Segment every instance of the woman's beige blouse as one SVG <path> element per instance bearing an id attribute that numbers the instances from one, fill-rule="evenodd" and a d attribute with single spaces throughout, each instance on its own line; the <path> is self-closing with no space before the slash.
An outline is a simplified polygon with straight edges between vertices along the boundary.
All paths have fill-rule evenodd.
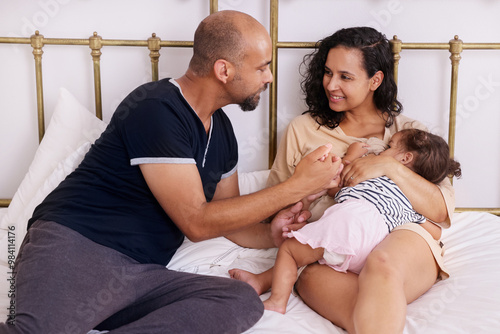
<path id="1" fill-rule="evenodd" d="M 294 173 L 295 167 L 304 156 L 313 151 L 320 146 L 330 142 L 333 146 L 331 152 L 338 156 L 343 157 L 349 145 L 354 142 L 360 141 L 369 143 L 371 148 L 370 153 L 378 154 L 386 148 L 380 142 L 372 139 L 351 137 L 346 135 L 339 126 L 334 129 L 330 129 L 324 126 L 320 126 L 309 114 L 304 114 L 293 119 L 288 126 L 281 140 L 276 157 L 267 182 L 267 186 L 275 185 L 286 180 Z M 412 128 L 427 130 L 425 126 L 419 122 L 402 115 L 398 115 L 395 119 L 394 123 L 389 128 L 385 128 L 385 132 L 383 142 L 387 145 L 393 134 L 403 129 Z M 448 178 L 446 178 L 438 185 L 445 200 L 448 212 L 448 217 L 452 216 L 455 207 L 454 190 Z M 309 221 L 314 221 L 320 218 L 326 208 L 334 204 L 333 199 L 329 196 L 323 196 L 312 205 L 310 209 L 313 216 Z M 435 222 L 442 227 L 447 229 L 450 225 L 450 219 L 444 222 Z"/>

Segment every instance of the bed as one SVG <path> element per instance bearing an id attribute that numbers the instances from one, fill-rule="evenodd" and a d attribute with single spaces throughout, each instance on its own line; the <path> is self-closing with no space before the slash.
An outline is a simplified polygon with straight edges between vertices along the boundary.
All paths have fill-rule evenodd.
<path id="1" fill-rule="evenodd" d="M 136 46 L 149 50 L 152 80 L 159 80 L 158 59 L 161 52 L 168 52 L 169 47 L 188 48 L 193 44 L 189 41 L 163 41 L 153 33 L 148 40 L 126 40 L 104 39 L 96 33 L 85 39 L 78 38 L 70 39 L 47 38 L 37 31 L 30 38 L 12 37 L 0 37 L 0 43 L 16 45 L 25 44 L 31 45 L 34 57 L 35 69 L 34 81 L 25 83 L 36 90 L 36 105 L 38 121 L 38 132 L 41 142 L 31 160 L 29 169 L 12 199 L 0 199 L 0 301 L 0 318 L 15 317 L 15 304 L 11 304 L 10 296 L 15 293 L 15 274 L 11 268 L 25 234 L 27 221 L 36 205 L 72 171 L 76 168 L 86 152 L 107 125 L 102 119 L 102 96 L 100 66 L 100 58 L 102 46 Z M 404 333 L 497 333 L 500 328 L 500 291 L 497 287 L 500 277 L 500 207 L 459 207 L 454 214 L 452 228 L 443 231 L 443 241 L 446 247 L 445 262 L 451 273 L 451 278 L 437 283 L 425 294 L 408 306 L 406 325 Z M 171 269 L 194 273 L 229 277 L 228 270 L 232 268 L 242 268 L 256 273 L 261 272 L 273 266 L 277 249 L 254 250 L 241 247 L 222 237 L 202 242 L 194 243 L 186 239 L 167 267 Z M 59 89 L 57 96 L 51 97 L 57 101 L 45 126 L 45 117 L 42 72 L 42 51 L 52 45 L 61 45 L 67 47 L 82 45 L 90 47 L 94 89 L 95 109 L 91 112 L 66 88 Z M 314 312 L 297 297 L 292 295 L 285 315 L 266 311 L 262 319 L 246 333 L 345 333 L 342 329 L 334 325 Z M 391 42 L 397 67 L 402 53 L 405 49 L 446 50 L 450 52 L 451 65 L 450 108 L 446 115 L 449 119 L 448 140 L 453 153 L 455 148 L 456 138 L 458 67 L 461 52 L 466 49 L 482 50 L 487 49 L 500 49 L 500 43 L 464 43 L 457 36 L 445 43 L 404 43 L 395 36 Z M 270 87 L 269 102 L 269 127 L 268 136 L 270 165 L 275 154 L 278 139 L 277 124 L 277 82 Z M 264 187 L 269 170 L 265 168 L 261 170 L 240 172 L 240 190 L 242 194 L 254 192 Z M 311 42 L 279 42 L 276 31 L 272 28 L 271 33 L 275 54 L 279 48 L 311 48 L 315 44 Z M 271 1 L 271 27 L 277 24 L 277 1 Z M 217 11 L 217 1 L 211 0 L 210 11 Z M 277 62 L 276 56 L 271 66 L 276 72 Z M 263 295 L 262 300 L 268 296 L 269 292 Z M 43 72 L 44 77 L 52 74 Z"/>

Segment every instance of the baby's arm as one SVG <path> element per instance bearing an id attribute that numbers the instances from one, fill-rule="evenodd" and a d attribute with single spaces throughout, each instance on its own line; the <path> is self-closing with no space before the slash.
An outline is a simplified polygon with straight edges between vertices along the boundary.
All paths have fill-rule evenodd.
<path id="1" fill-rule="evenodd" d="M 349 164 L 356 159 L 361 157 L 368 153 L 368 151 L 369 145 L 365 143 L 361 142 L 353 142 L 348 148 L 342 160 L 343 164 L 345 165 Z"/>

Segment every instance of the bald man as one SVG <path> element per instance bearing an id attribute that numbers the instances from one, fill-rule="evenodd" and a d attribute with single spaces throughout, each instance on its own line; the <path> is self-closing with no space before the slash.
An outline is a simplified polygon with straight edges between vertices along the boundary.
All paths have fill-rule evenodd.
<path id="1" fill-rule="evenodd" d="M 85 333 L 94 328 L 121 333 L 239 333 L 251 327 L 262 315 L 263 307 L 259 297 L 249 285 L 229 278 L 203 276 L 167 270 L 166 266 L 186 236 L 193 242 L 224 236 L 243 246 L 261 248 L 274 247 L 281 233 L 278 225 L 300 214 L 300 204 L 278 214 L 272 225 L 259 222 L 309 195 L 334 186 L 339 164 L 336 159 L 326 158 L 330 147 L 321 147 L 298 165 L 295 174 L 284 183 L 247 196 L 239 196 L 237 169 L 238 155 L 237 143 L 230 121 L 221 108 L 228 104 L 239 104 L 242 110 L 255 110 L 262 93 L 273 79 L 269 67 L 271 59 L 271 41 L 265 28 L 252 17 L 236 11 L 224 11 L 209 16 L 202 21 L 195 33 L 192 59 L 185 75 L 177 79 L 166 79 L 145 84 L 132 91 L 117 108 L 108 127 L 92 147 L 79 167 L 38 205 L 28 225 L 28 231 L 16 263 L 17 280 L 15 321 L 0 325 L 0 333 Z"/>

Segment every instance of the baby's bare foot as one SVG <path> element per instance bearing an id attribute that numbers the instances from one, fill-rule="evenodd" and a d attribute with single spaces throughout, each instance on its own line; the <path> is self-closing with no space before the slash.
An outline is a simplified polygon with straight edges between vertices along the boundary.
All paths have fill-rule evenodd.
<path id="1" fill-rule="evenodd" d="M 232 269 L 228 271 L 230 275 L 230 277 L 247 283 L 256 291 L 258 295 L 260 295 L 264 293 L 263 288 L 258 278 L 258 275 L 252 273 L 241 269 Z"/>
<path id="2" fill-rule="evenodd" d="M 263 302 L 264 306 L 265 309 L 283 314 L 285 314 L 286 310 L 286 305 L 284 305 L 284 306 L 275 302 L 270 299 L 268 299 Z"/>

